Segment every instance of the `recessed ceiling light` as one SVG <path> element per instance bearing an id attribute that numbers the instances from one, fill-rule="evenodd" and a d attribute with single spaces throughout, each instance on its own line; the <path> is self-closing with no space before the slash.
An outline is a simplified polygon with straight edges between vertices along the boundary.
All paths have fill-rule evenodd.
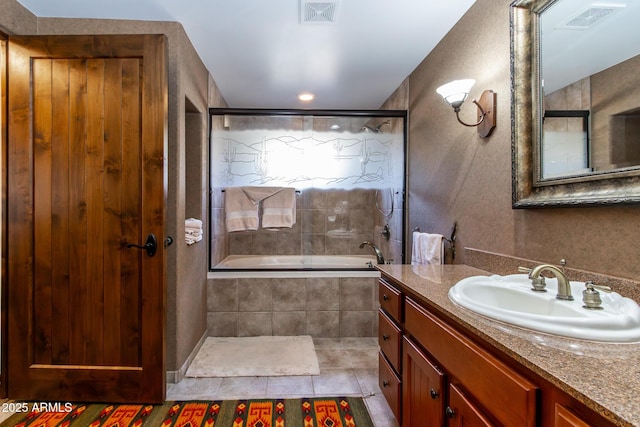
<path id="1" fill-rule="evenodd" d="M 315 98 L 314 94 L 306 92 L 298 95 L 298 99 L 301 101 L 307 102 L 312 100 Z"/>

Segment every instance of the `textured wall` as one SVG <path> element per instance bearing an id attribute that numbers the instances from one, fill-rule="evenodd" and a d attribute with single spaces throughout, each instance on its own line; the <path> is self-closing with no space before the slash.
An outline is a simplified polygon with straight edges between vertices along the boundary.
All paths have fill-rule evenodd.
<path id="1" fill-rule="evenodd" d="M 566 258 L 569 266 L 632 279 L 640 277 L 640 222 L 638 216 L 640 210 L 637 206 L 512 210 L 511 203 L 510 49 L 509 11 L 510 0 L 478 0 L 441 42 L 409 76 L 409 108 L 409 230 L 416 226 L 435 232 L 447 233 L 455 220 L 459 223 L 457 263 L 464 262 L 463 246 L 540 261 L 557 263 L 559 259 Z M 435 91 L 438 86 L 452 80 L 467 77 L 477 80 L 469 98 L 477 98 L 485 88 L 497 91 L 497 127 L 490 138 L 480 139 L 475 130 L 458 124 L 452 110 Z M 475 119 L 475 106 L 467 101 L 461 111 L 462 118 L 469 122 Z"/>

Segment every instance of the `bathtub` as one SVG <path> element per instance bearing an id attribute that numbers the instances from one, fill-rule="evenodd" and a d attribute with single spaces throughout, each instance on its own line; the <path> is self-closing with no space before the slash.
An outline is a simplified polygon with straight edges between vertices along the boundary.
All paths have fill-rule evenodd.
<path id="1" fill-rule="evenodd" d="M 231 255 L 215 266 L 213 271 L 209 272 L 209 278 L 241 278 L 264 277 L 380 277 L 380 273 L 369 265 L 376 265 L 376 258 L 368 255 Z"/>

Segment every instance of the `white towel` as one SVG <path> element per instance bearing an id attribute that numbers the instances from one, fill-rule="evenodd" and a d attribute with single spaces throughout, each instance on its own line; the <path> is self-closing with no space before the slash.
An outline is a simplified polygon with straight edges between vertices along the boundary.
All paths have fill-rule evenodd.
<path id="1" fill-rule="evenodd" d="M 193 236 L 195 237 L 203 235 L 203 230 L 201 229 L 194 229 L 186 228 L 185 231 L 185 235 L 189 236 Z"/>
<path id="2" fill-rule="evenodd" d="M 203 236 L 201 235 L 197 236 L 187 236 L 185 237 L 185 241 L 187 245 L 191 245 L 202 240 Z"/>
<path id="3" fill-rule="evenodd" d="M 444 263 L 444 237 L 439 234 L 433 234 L 417 232 L 413 232 L 412 256 L 411 265 L 428 264 L 436 265 Z"/>
<path id="4" fill-rule="evenodd" d="M 296 222 L 296 197 L 294 188 L 283 188 L 283 189 L 268 197 L 263 200 L 262 225 L 265 228 L 281 228 L 286 227 L 291 228 Z"/>
<path id="5" fill-rule="evenodd" d="M 187 245 L 191 245 L 202 240 L 203 236 L 202 221 L 198 219 L 193 218 L 189 218 L 185 220 L 185 241 Z"/>
<path id="6" fill-rule="evenodd" d="M 194 218 L 189 218 L 185 220 L 185 227 L 188 228 L 195 228 L 202 229 L 203 223 L 201 220 Z"/>

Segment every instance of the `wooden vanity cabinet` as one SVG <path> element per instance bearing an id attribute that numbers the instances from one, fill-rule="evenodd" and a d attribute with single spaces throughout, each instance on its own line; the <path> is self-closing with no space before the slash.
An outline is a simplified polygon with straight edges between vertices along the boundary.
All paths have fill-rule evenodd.
<path id="1" fill-rule="evenodd" d="M 445 410 L 450 425 L 467 420 L 463 425 L 498 425 L 530 427 L 536 426 L 536 408 L 537 386 L 516 372 L 469 339 L 455 330 L 422 307 L 416 302 L 407 297 L 405 304 L 405 332 L 416 345 L 423 348 L 436 365 L 447 375 L 448 389 L 448 399 Z M 412 399 L 407 394 L 409 390 L 405 388 L 404 399 Z"/>
<path id="2" fill-rule="evenodd" d="M 536 373 L 513 361 L 509 356 L 485 343 L 471 332 L 457 326 L 437 309 L 414 298 L 401 283 L 383 275 L 380 281 L 379 341 L 380 345 L 380 386 L 401 427 L 447 426 L 452 427 L 486 426 L 523 427 L 613 427 L 615 424 Z"/>
<path id="3" fill-rule="evenodd" d="M 379 359 L 379 385 L 396 418 L 400 422 L 402 418 L 402 387 L 401 376 L 403 304 L 404 298 L 402 293 L 394 286 L 380 278 L 379 283 L 379 298 L 380 308 L 378 314 L 379 321 L 378 334 L 378 340 L 380 348 Z"/>

